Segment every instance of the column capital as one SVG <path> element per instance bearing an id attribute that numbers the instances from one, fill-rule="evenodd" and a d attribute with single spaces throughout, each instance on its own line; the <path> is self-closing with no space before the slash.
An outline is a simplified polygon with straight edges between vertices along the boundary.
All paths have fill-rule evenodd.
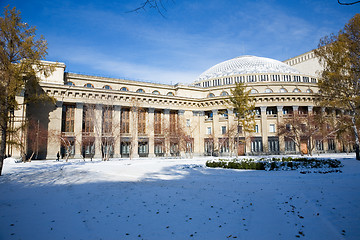
<path id="1" fill-rule="evenodd" d="M 56 107 L 62 107 L 63 103 L 63 101 L 56 101 Z"/>
<path id="2" fill-rule="evenodd" d="M 277 106 L 277 110 L 278 112 L 282 112 L 283 108 L 283 106 Z"/>
<path id="3" fill-rule="evenodd" d="M 229 115 L 234 113 L 234 110 L 232 109 L 227 109 Z"/>
<path id="4" fill-rule="evenodd" d="M 193 111 L 193 116 L 204 116 L 204 114 L 205 116 L 204 111 Z"/>
<path id="5" fill-rule="evenodd" d="M 76 102 L 76 108 L 83 108 L 84 107 L 84 103 L 82 102 Z"/>
<path id="6" fill-rule="evenodd" d="M 164 114 L 169 114 L 170 113 L 170 109 L 164 109 Z"/>
<path id="7" fill-rule="evenodd" d="M 155 109 L 156 108 L 148 108 L 148 113 L 154 113 Z"/>
<path id="8" fill-rule="evenodd" d="M 293 111 L 298 111 L 299 107 L 300 106 L 291 106 L 293 107 Z"/>
<path id="9" fill-rule="evenodd" d="M 308 106 L 308 112 L 313 112 L 313 107 L 315 106 Z"/>
<path id="10" fill-rule="evenodd" d="M 260 106 L 260 109 L 262 113 L 265 112 L 266 112 L 267 106 Z"/>
<path id="11" fill-rule="evenodd" d="M 178 115 L 184 115 L 185 110 L 178 110 Z"/>
<path id="12" fill-rule="evenodd" d="M 213 109 L 212 112 L 215 116 L 216 115 L 218 114 L 218 109 Z"/>
<path id="13" fill-rule="evenodd" d="M 121 109 L 121 105 L 113 105 L 115 111 L 120 111 Z"/>

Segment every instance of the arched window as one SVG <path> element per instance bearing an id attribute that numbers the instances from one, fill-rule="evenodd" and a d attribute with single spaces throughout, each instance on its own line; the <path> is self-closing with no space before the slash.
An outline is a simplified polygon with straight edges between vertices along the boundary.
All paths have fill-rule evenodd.
<path id="1" fill-rule="evenodd" d="M 214 97 L 216 96 L 212 93 L 209 93 L 207 96 L 209 98 Z"/>
<path id="2" fill-rule="evenodd" d="M 265 93 L 272 93 L 274 91 L 272 89 L 268 88 L 266 90 L 265 88 Z"/>
<path id="3" fill-rule="evenodd" d="M 229 94 L 225 91 L 224 91 L 219 95 L 222 96 L 228 96 Z"/>
<path id="4" fill-rule="evenodd" d="M 159 95 L 160 93 L 160 92 L 156 90 L 151 93 L 154 94 Z"/>
<path id="5" fill-rule="evenodd" d="M 136 89 L 136 92 L 140 93 L 144 93 L 146 92 L 142 89 L 138 89 L 137 91 Z"/>
<path id="6" fill-rule="evenodd" d="M 310 89 L 307 89 L 306 92 L 308 93 L 312 93 L 314 92 Z"/>
<path id="7" fill-rule="evenodd" d="M 90 83 L 88 83 L 83 86 L 89 88 L 94 88 L 94 86 Z"/>
<path id="8" fill-rule="evenodd" d="M 119 90 L 122 91 L 129 91 L 128 88 L 124 87 L 123 87 Z"/>
<path id="9" fill-rule="evenodd" d="M 172 92 L 168 92 L 167 95 L 170 96 L 174 96 L 174 93 Z"/>
<path id="10" fill-rule="evenodd" d="M 104 90 L 105 89 L 111 90 L 112 88 L 108 85 L 103 86 Z"/>
<path id="11" fill-rule="evenodd" d="M 284 93 L 288 92 L 287 89 L 283 88 L 281 88 L 280 91 L 280 93 Z"/>
<path id="12" fill-rule="evenodd" d="M 251 89 L 250 94 L 255 94 L 259 92 L 255 89 Z"/>
<path id="13" fill-rule="evenodd" d="M 295 92 L 300 92 L 302 91 L 298 88 L 296 88 L 292 91 Z"/>
<path id="14" fill-rule="evenodd" d="M 70 82 L 66 82 L 65 85 L 71 86 L 75 86 L 75 84 L 73 82 L 69 81 Z"/>

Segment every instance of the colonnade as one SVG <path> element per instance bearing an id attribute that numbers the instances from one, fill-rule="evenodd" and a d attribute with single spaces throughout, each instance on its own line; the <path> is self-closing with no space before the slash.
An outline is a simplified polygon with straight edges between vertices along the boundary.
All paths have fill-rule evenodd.
<path id="1" fill-rule="evenodd" d="M 176 111 L 178 124 L 182 127 L 184 131 L 192 140 L 191 150 L 193 155 L 205 155 L 205 141 L 209 136 L 206 128 L 211 128 L 211 136 L 214 141 L 214 146 L 219 146 L 219 140 L 226 137 L 221 128 L 229 130 L 230 126 L 234 125 L 236 121 L 236 117 L 232 109 L 226 109 L 227 113 L 226 117 L 220 116 L 219 111 L 224 109 L 211 109 L 212 119 L 207 119 L 204 111 L 163 109 L 153 108 L 145 108 L 146 112 L 146 131 L 142 133 L 138 131 L 138 109 L 134 107 L 115 105 L 112 106 L 112 129 L 111 133 L 106 134 L 101 131 L 97 135 L 95 132 L 87 133 L 83 131 L 84 111 L 84 103 L 75 103 L 73 132 L 61 132 L 61 136 L 75 139 L 73 157 L 81 159 L 84 155 L 83 140 L 87 137 L 93 137 L 94 141 L 93 151 L 93 158 L 101 158 L 102 154 L 102 137 L 113 137 L 114 141 L 111 147 L 113 152 L 112 156 L 116 158 L 130 156 L 135 158 L 143 156 L 149 157 L 162 156 L 170 156 L 171 152 L 171 138 L 168 132 L 170 128 L 170 112 Z M 257 127 L 260 131 L 252 134 L 251 138 L 246 138 L 245 149 L 245 155 L 270 153 L 268 147 L 269 143 L 269 139 L 276 139 L 278 147 L 274 154 L 285 153 L 284 137 L 278 136 L 277 130 L 273 131 L 274 126 L 271 126 L 272 131 L 270 132 L 270 125 L 278 125 L 289 112 L 284 113 L 284 108 L 292 109 L 292 112 L 297 112 L 300 108 L 308 113 L 313 112 L 313 106 L 258 106 L 259 113 L 255 119 Z M 49 113 L 49 131 L 60 131 L 64 123 L 62 110 L 64 105 L 71 104 L 58 101 L 55 110 Z M 62 144 L 61 139 L 52 139 L 48 141 L 47 152 L 47 158 L 55 158 Z M 104 104 L 94 104 L 94 129 L 102 129 L 102 114 Z M 130 111 L 129 118 L 129 132 L 122 132 L 122 114 L 125 110 Z M 161 111 L 161 126 L 162 130 L 161 134 L 155 134 L 155 111 Z M 254 138 L 261 139 L 262 149 L 257 153 L 251 143 Z M 179 150 L 180 155 L 184 155 L 184 149 Z M 276 113 L 269 111 L 270 108 L 276 109 Z M 163 153 L 159 152 L 162 148 Z M 164 145 L 158 145 L 159 142 Z"/>

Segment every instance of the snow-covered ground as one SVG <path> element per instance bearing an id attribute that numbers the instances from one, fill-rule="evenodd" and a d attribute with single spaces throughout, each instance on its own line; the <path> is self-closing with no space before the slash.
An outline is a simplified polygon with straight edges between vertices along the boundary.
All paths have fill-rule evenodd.
<path id="1" fill-rule="evenodd" d="M 130 160 L 118 159 L 106 162 L 73 160 L 69 162 L 43 161 L 34 161 L 30 163 L 12 163 L 10 159 L 5 162 L 3 175 L 0 179 L 0 239 L 47 239 L 104 239 L 149 239 L 153 240 L 186 239 L 204 239 L 208 240 L 237 239 L 360 239 L 360 161 L 356 161 L 354 155 L 341 154 L 320 156 L 340 159 L 344 165 L 341 173 L 332 173 L 322 174 L 316 173 L 302 174 L 298 171 L 260 171 L 205 168 L 205 162 L 210 158 L 178 159 L 142 159 Z"/>

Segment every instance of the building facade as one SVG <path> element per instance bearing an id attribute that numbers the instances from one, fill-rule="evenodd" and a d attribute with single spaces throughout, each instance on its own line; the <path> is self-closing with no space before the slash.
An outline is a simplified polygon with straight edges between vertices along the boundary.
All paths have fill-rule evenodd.
<path id="1" fill-rule="evenodd" d="M 321 69 L 313 53 L 310 52 L 283 62 L 267 58 L 251 56 L 243 56 L 220 63 L 208 69 L 191 85 L 174 84 L 170 85 L 84 75 L 65 72 L 65 64 L 57 62 L 55 70 L 51 76 L 42 78 L 40 85 L 43 91 L 56 99 L 56 104 L 42 103 L 29 105 L 15 113 L 21 119 L 25 118 L 34 124 L 23 134 L 27 141 L 26 150 L 28 155 L 35 154 L 38 159 L 55 159 L 58 152 L 63 156 L 67 154 L 74 158 L 89 157 L 100 158 L 106 156 L 118 158 L 123 157 L 141 157 L 174 156 L 233 155 L 237 150 L 239 155 L 295 153 L 299 151 L 292 142 L 278 134 L 277 125 L 285 118 L 289 117 L 295 111 L 307 114 L 315 110 L 314 102 L 317 91 L 318 74 Z M 254 98 L 256 108 L 255 133 L 244 133 L 236 127 L 236 116 L 226 100 L 236 82 L 244 82 Z M 335 139 L 324 143 L 317 151 L 335 151 L 342 148 Z M 12 147 L 8 154 L 15 156 L 20 154 L 20 150 Z"/>

